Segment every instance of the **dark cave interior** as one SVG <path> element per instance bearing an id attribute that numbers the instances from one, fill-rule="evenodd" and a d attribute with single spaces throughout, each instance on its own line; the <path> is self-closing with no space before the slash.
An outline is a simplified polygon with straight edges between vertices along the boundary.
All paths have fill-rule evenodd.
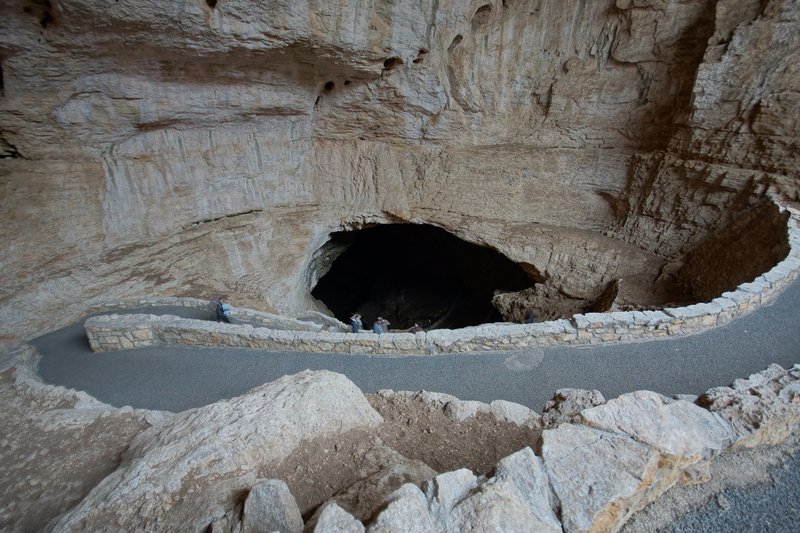
<path id="1" fill-rule="evenodd" d="M 521 267 L 495 250 L 466 242 L 440 228 L 428 225 L 387 224 L 354 231 L 332 233 L 326 246 L 330 250 L 344 250 L 333 262 L 329 270 L 312 290 L 312 295 L 324 303 L 340 321 L 348 323 L 351 314 L 356 311 L 362 315 L 365 328 L 370 328 L 377 317 L 383 317 L 391 323 L 390 330 L 404 330 L 417 323 L 427 329 L 458 328 L 503 320 L 490 301 L 496 291 L 516 291 L 533 286 L 534 282 Z"/>

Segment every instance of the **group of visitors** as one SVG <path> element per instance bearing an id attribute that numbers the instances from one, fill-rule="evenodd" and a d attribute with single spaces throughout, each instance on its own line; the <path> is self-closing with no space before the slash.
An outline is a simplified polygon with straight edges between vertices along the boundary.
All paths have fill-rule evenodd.
<path id="1" fill-rule="evenodd" d="M 373 324 L 372 331 L 377 334 L 385 333 L 389 331 L 390 322 L 386 319 L 379 316 Z M 350 317 L 350 323 L 352 332 L 357 333 L 363 331 L 364 329 L 363 323 L 361 315 L 357 313 L 353 313 Z M 414 323 L 415 324 L 406 331 L 414 333 L 422 332 L 423 328 L 418 323 Z"/>
<path id="2" fill-rule="evenodd" d="M 232 309 L 231 305 L 225 302 L 222 297 L 218 297 L 211 300 L 215 311 L 215 318 L 218 322 L 231 323 Z M 379 316 L 373 324 L 372 331 L 377 334 L 385 333 L 389 331 L 390 322 L 386 319 Z M 350 317 L 351 330 L 355 333 L 364 331 L 363 321 L 361 315 L 357 313 L 353 313 Z M 414 323 L 412 327 L 405 331 L 416 333 L 424 331 L 418 323 Z M 321 330 L 324 331 L 330 331 L 330 325 L 324 325 Z"/>

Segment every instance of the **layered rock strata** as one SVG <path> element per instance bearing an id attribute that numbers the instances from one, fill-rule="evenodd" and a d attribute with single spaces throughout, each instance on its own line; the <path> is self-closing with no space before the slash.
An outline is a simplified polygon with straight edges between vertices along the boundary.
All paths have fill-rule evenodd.
<path id="1" fill-rule="evenodd" d="M 474 243 L 489 246 L 538 273 L 548 290 L 574 301 L 594 300 L 613 280 L 625 280 L 619 301 L 629 305 L 659 305 L 679 297 L 710 298 L 758 274 L 785 253 L 766 196 L 797 201 L 798 136 L 798 6 L 793 0 L 595 1 L 591 2 L 408 0 L 390 3 L 354 2 L 271 3 L 255 7 L 241 0 L 180 0 L 167 8 L 139 0 L 104 3 L 91 0 L 39 2 L 12 0 L 0 12 L 0 173 L 4 190 L 0 212 L 13 230 L 4 234 L 2 306 L 12 311 L 0 331 L 7 344 L 78 315 L 89 303 L 148 294 L 200 296 L 225 293 L 246 305 L 291 316 L 318 307 L 309 294 L 322 272 L 317 256 L 332 232 L 388 222 L 429 223 Z M 746 256 L 731 256 L 723 249 L 733 233 L 748 241 Z M 715 284 L 697 272 L 730 264 L 738 263 Z M 738 222 L 763 218 L 765 227 L 743 236 Z"/>
<path id="2" fill-rule="evenodd" d="M 415 333 L 347 333 L 345 325 L 319 315 L 313 317 L 317 322 L 289 320 L 250 310 L 234 308 L 234 324 L 225 324 L 167 316 L 136 314 L 94 316 L 84 322 L 91 349 L 100 352 L 155 346 L 223 346 L 285 351 L 328 352 L 363 354 L 432 354 L 523 349 L 533 346 L 598 344 L 664 338 L 698 333 L 724 324 L 769 303 L 800 275 L 800 229 L 796 215 L 789 219 L 790 253 L 786 258 L 763 275 L 707 302 L 659 311 L 635 311 L 577 314 L 569 319 L 522 325 L 496 324 L 450 330 L 437 330 Z M 145 308 L 149 305 L 163 303 L 207 307 L 207 302 L 197 300 L 159 299 L 120 302 L 122 308 Z M 110 303 L 101 309 L 114 309 Z"/>

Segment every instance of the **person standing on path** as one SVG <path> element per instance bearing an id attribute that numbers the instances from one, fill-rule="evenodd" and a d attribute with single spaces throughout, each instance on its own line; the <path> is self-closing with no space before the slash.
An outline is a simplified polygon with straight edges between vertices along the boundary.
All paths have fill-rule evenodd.
<path id="1" fill-rule="evenodd" d="M 381 317 L 377 317 L 377 318 L 373 324 L 373 332 L 377 334 L 380 334 L 385 332 L 384 325 L 384 319 Z"/>
<path id="2" fill-rule="evenodd" d="M 353 333 L 359 333 L 363 328 L 363 323 L 361 319 L 361 315 L 357 313 L 353 313 L 350 318 L 351 329 Z"/>

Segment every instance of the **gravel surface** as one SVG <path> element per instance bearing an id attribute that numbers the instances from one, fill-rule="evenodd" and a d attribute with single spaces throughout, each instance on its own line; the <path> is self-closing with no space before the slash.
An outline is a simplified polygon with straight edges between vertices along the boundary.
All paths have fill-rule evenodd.
<path id="1" fill-rule="evenodd" d="M 665 533 L 679 533 L 702 532 L 712 533 L 747 532 L 757 533 L 764 532 L 797 532 L 800 528 L 800 456 L 794 455 L 784 466 L 772 468 L 773 483 L 765 486 L 729 489 L 720 492 L 700 510 L 688 514 L 678 520 L 665 529 Z"/>

